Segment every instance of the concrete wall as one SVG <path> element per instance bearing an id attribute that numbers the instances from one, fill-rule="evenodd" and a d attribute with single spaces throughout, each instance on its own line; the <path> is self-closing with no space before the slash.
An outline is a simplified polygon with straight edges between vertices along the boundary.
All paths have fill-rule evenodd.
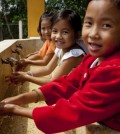
<path id="1" fill-rule="evenodd" d="M 20 43 L 23 47 L 22 52 L 21 50 L 23 58 L 26 54 L 27 54 L 31 52 L 38 51 L 42 45 L 42 42 L 39 40 L 31 39 L 33 40 L 5 40 L 1 42 L 0 43 L 0 101 L 5 98 L 8 97 L 13 96 L 19 94 L 23 92 L 25 92 L 29 91 L 29 83 L 25 83 L 22 87 L 21 85 L 17 86 L 11 85 L 10 87 L 5 81 L 5 77 L 11 74 L 11 66 L 8 64 L 2 64 L 1 59 L 5 59 L 9 57 L 19 58 L 17 54 L 14 54 L 10 51 L 13 50 L 17 47 L 15 46 Z M 29 119 L 16 116 L 7 116 L 1 117 L 0 115 L 0 134 L 34 134 L 33 132 L 28 130 L 28 120 Z M 34 124 L 35 129 L 37 130 L 37 129 Z"/>
<path id="2" fill-rule="evenodd" d="M 11 90 L 12 87 L 7 85 L 7 83 L 5 81 L 5 76 L 10 75 L 11 71 L 11 66 L 8 64 L 2 64 L 2 63 L 1 59 L 5 59 L 9 57 L 13 57 L 17 59 L 20 57 L 18 55 L 11 52 L 11 50 L 15 50 L 16 49 L 16 45 L 19 44 L 20 44 L 24 47 L 23 48 L 21 52 L 22 57 L 23 57 L 27 54 L 31 52 L 33 52 L 39 50 L 42 44 L 42 43 L 39 39 L 35 40 L 36 39 L 32 40 L 34 39 L 30 40 L 5 40 L 0 42 L 0 71 L 1 69 L 0 74 L 0 99 L 3 99 L 5 95 L 5 94 L 8 89 Z"/>

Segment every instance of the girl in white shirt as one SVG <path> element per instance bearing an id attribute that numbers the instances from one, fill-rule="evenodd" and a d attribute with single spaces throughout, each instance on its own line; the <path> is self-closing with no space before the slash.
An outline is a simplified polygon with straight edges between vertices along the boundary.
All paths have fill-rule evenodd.
<path id="1" fill-rule="evenodd" d="M 81 34 L 82 24 L 80 16 L 78 14 L 71 10 L 63 10 L 59 12 L 53 17 L 53 20 L 51 38 L 53 42 L 56 46 L 55 53 L 53 57 L 49 63 L 48 64 L 48 65 L 41 69 L 33 70 L 30 72 L 14 72 L 11 77 L 12 83 L 13 81 L 16 85 L 18 83 L 27 81 L 32 82 L 39 85 L 43 85 L 63 75 L 66 75 L 81 62 L 81 60 L 85 54 L 81 47 L 77 44 L 77 40 L 80 38 Z M 45 77 L 40 77 L 43 76 L 47 75 L 51 74 L 51 72 L 52 76 L 51 78 Z"/>

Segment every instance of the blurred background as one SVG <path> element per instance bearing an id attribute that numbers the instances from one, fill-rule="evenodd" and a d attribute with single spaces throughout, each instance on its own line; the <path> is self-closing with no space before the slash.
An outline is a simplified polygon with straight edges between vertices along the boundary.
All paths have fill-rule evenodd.
<path id="1" fill-rule="evenodd" d="M 12 39 L 27 38 L 33 36 L 39 36 L 37 32 L 37 26 L 39 19 L 40 15 L 46 10 L 55 12 L 61 9 L 70 9 L 74 10 L 80 14 L 81 18 L 83 18 L 85 12 L 86 6 L 86 0 L 46 0 L 0 0 L 0 41 L 7 39 Z"/>

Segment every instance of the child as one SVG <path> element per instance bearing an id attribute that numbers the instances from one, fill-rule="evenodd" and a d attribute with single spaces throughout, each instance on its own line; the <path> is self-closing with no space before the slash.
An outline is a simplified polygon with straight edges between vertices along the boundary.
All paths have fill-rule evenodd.
<path id="1" fill-rule="evenodd" d="M 12 82 L 16 83 L 28 81 L 32 82 L 39 85 L 43 85 L 63 75 L 65 75 L 67 74 L 75 67 L 80 63 L 82 58 L 84 55 L 84 51 L 79 46 L 76 42 L 80 36 L 82 26 L 80 16 L 74 12 L 70 10 L 63 10 L 57 14 L 53 17 L 52 31 L 51 35 L 52 41 L 56 45 L 55 54 L 51 60 L 48 64 L 48 65 L 41 69 L 31 71 L 27 72 L 14 72 L 12 76 L 11 75 Z M 48 74 L 52 73 L 52 77 L 51 78 L 45 77 L 39 77 L 41 76 L 50 75 Z"/>
<path id="2" fill-rule="evenodd" d="M 35 52 L 28 55 L 27 55 L 25 59 L 21 59 L 16 69 L 16 71 L 21 70 L 27 66 L 28 65 L 38 65 L 43 66 L 47 65 L 53 56 L 54 55 L 55 45 L 52 43 L 51 38 L 51 32 L 52 18 L 54 15 L 54 13 L 46 11 L 47 12 L 44 12 L 42 16 L 40 18 L 38 28 L 37 30 L 41 38 L 44 43 L 41 49 L 40 50 L 40 51 Z"/>
<path id="3" fill-rule="evenodd" d="M 120 0 L 91 0 L 88 6 L 84 20 L 82 35 L 84 41 L 87 47 L 90 54 L 85 57 L 80 65 L 72 72 L 69 75 L 62 77 L 39 88 L 39 90 L 35 90 L 32 92 L 23 94 L 16 97 L 6 99 L 2 101 L 3 107 L 0 109 L 6 112 L 10 112 L 14 114 L 23 116 L 33 118 L 38 128 L 46 133 L 54 133 L 63 131 L 71 129 L 92 123 L 97 122 L 115 130 L 120 131 L 120 39 L 119 35 L 120 31 Z M 30 110 L 26 108 L 21 107 L 20 105 L 38 100 L 45 100 L 49 106 L 35 108 Z M 27 99 L 21 99 L 25 97 Z"/>

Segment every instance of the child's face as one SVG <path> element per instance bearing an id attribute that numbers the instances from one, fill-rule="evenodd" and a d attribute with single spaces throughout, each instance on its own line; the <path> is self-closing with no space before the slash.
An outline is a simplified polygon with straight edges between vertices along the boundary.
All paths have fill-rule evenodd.
<path id="1" fill-rule="evenodd" d="M 51 39 L 51 21 L 47 19 L 43 19 L 41 23 L 41 31 L 42 39 L 47 40 L 47 39 Z"/>
<path id="2" fill-rule="evenodd" d="M 98 57 L 102 60 L 120 48 L 120 9 L 117 9 L 110 0 L 94 0 L 89 3 L 86 13 L 83 25 L 82 36 L 84 41 L 87 46 L 89 53 L 94 56 Z"/>
<path id="3" fill-rule="evenodd" d="M 52 31 L 51 36 L 52 40 L 55 44 L 57 48 L 63 49 L 66 50 L 70 48 L 75 42 L 75 33 L 71 26 L 67 20 L 62 20 L 58 21 L 52 28 Z"/>

